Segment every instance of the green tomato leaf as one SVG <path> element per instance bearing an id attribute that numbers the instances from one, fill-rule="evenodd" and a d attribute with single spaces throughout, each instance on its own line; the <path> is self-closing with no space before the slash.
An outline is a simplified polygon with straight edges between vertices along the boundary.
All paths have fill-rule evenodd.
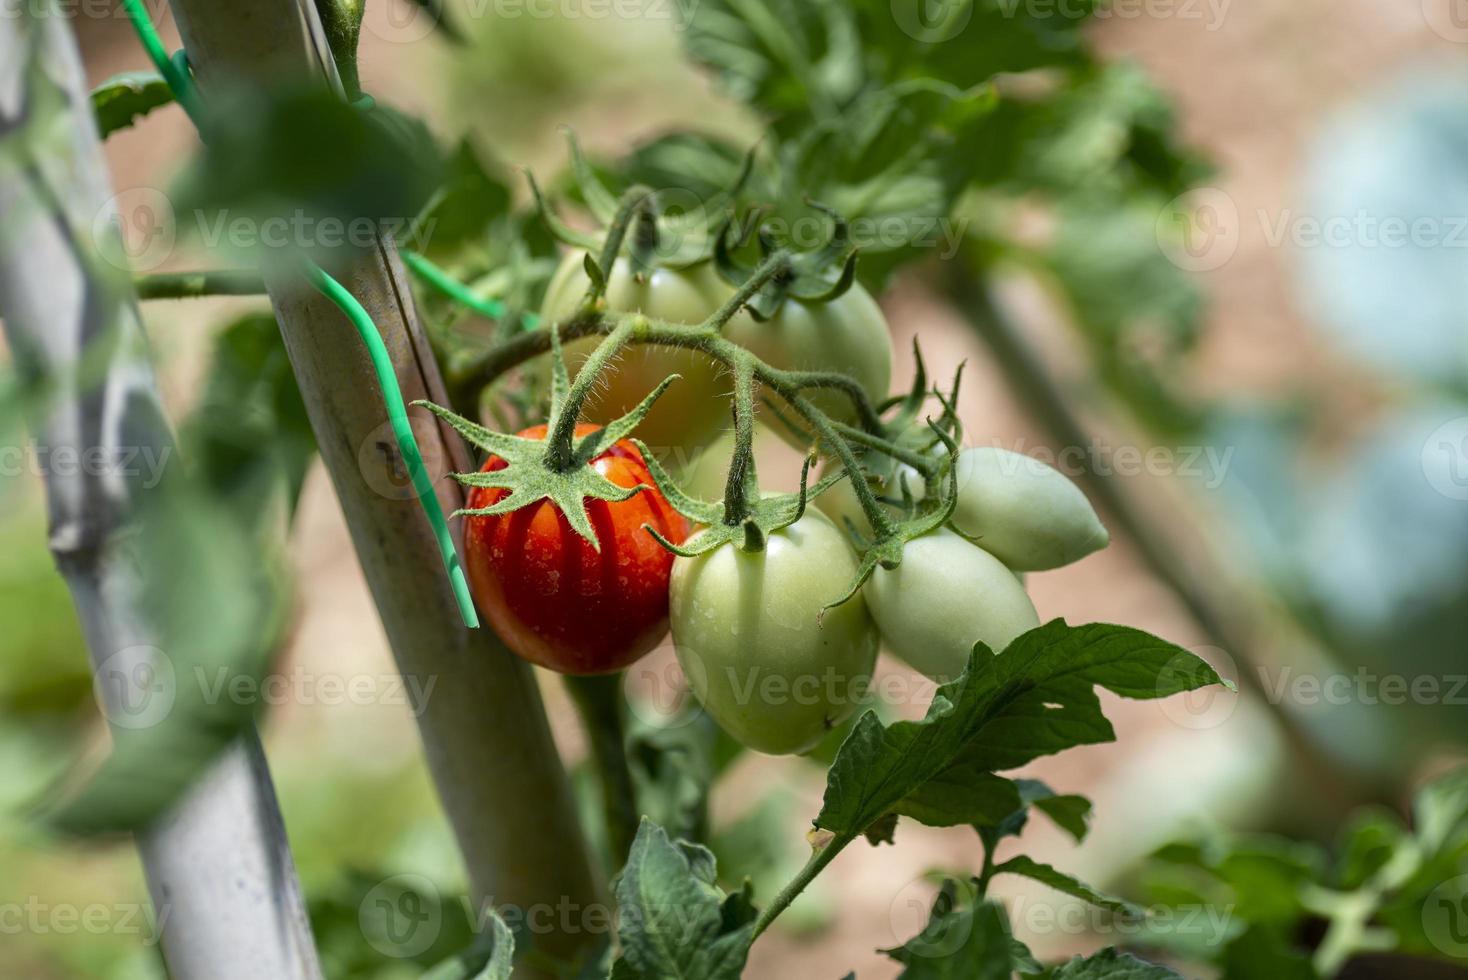
<path id="1" fill-rule="evenodd" d="M 316 448 L 314 434 L 275 318 L 268 313 L 246 315 L 223 329 L 216 337 L 201 400 L 181 428 L 180 439 L 183 451 L 200 476 L 214 491 L 250 513 L 271 502 L 270 488 L 283 483 L 289 511 L 293 512 Z"/>
<path id="2" fill-rule="evenodd" d="M 1032 806 L 1044 813 L 1059 827 L 1066 832 L 1077 842 L 1083 841 L 1089 830 L 1089 822 L 1093 809 L 1090 800 L 1078 795 L 1050 795 L 1050 791 L 1041 784 L 1046 794 L 1032 799 Z M 1033 782 L 1028 780 L 1020 780 L 1021 784 Z"/>
<path id="3" fill-rule="evenodd" d="M 894 812 L 881 817 L 863 831 L 863 836 L 874 846 L 885 843 L 890 844 L 895 843 L 895 832 L 898 819 L 898 815 Z"/>
<path id="4" fill-rule="evenodd" d="M 777 118 L 813 112 L 818 116 L 835 110 L 859 91 L 865 80 L 862 70 L 863 58 L 853 16 L 847 5 L 826 0 L 703 0 L 687 7 L 689 19 L 682 37 L 690 57 L 712 69 L 724 88 L 735 98 L 752 104 Z"/>
<path id="5" fill-rule="evenodd" d="M 933 905 L 928 922 L 923 931 L 900 947 L 882 950 L 887 956 L 906 966 L 899 980 L 1009 980 L 1017 966 L 1030 958 L 1021 944 L 1017 951 L 1003 907 L 993 902 L 960 901 L 961 892 L 972 894 L 970 888 L 950 879 L 945 881 Z M 1016 952 L 1023 954 L 1017 963 Z"/>
<path id="6" fill-rule="evenodd" d="M 1121 953 L 1112 947 L 1088 958 L 1077 957 L 1053 971 L 1052 980 L 1182 980 L 1181 976 L 1170 969 L 1141 960 L 1129 954 Z"/>
<path id="7" fill-rule="evenodd" d="M 1363 808 L 1352 815 L 1342 836 L 1336 873 L 1336 885 L 1343 890 L 1353 890 L 1361 887 L 1391 862 L 1393 857 L 1409 839 L 1409 833 L 1395 814 L 1383 808 Z"/>
<path id="8" fill-rule="evenodd" d="M 1149 191 L 1164 199 L 1174 197 L 1208 175 L 1209 167 L 1202 159 L 1175 141 L 1172 105 L 1136 65 L 1121 64 L 1091 64 L 1066 76 L 1064 81 L 1039 96 L 1008 95 L 981 123 L 975 135 L 986 151 L 967 168 L 972 181 L 1012 196 L 1037 192 L 1063 197 L 1082 192 L 1103 192 L 1114 199 Z"/>
<path id="9" fill-rule="evenodd" d="M 157 73 L 140 71 L 123 73 L 107 79 L 91 93 L 91 101 L 100 136 L 105 138 L 112 133 L 131 126 L 134 122 L 152 111 L 173 101 L 173 95 L 166 81 Z"/>
<path id="10" fill-rule="evenodd" d="M 760 154 L 754 173 L 745 180 L 742 204 L 770 210 L 763 220 L 773 229 L 809 229 L 813 218 L 808 202 L 819 201 L 852 222 L 852 241 L 864 257 L 856 272 L 867 286 L 881 287 L 896 264 L 920 253 L 951 253 L 957 231 L 946 219 L 979 157 L 989 152 L 978 124 L 995 105 L 994 93 L 980 83 L 1007 65 L 1003 58 L 993 61 L 994 71 L 933 72 L 908 57 L 916 48 L 957 47 L 958 62 L 973 69 L 977 39 L 993 39 L 996 53 L 1012 48 L 1012 26 L 1024 16 L 997 15 L 967 34 L 964 45 L 917 45 L 913 36 L 892 29 L 894 16 L 900 24 L 905 12 L 881 3 L 878 9 L 861 10 L 830 0 L 712 0 L 689 7 L 690 21 L 683 37 L 691 57 L 713 68 L 728 91 L 763 111 L 771 120 L 770 152 Z M 626 162 L 632 175 L 655 186 L 674 185 L 708 199 L 714 189 L 709 173 L 736 174 L 737 152 L 697 137 L 659 140 Z M 958 5 L 967 20 L 972 5 Z"/>
<path id="11" fill-rule="evenodd" d="M 1212 841 L 1202 845 L 1190 844 L 1172 844 L 1157 852 L 1156 858 L 1174 865 L 1189 866 L 1203 870 L 1227 889 L 1239 918 L 1251 922 L 1275 923 L 1285 926 L 1298 921 L 1307 914 L 1300 896 L 1303 889 L 1322 880 L 1326 869 L 1325 855 L 1321 849 L 1313 845 L 1267 836 L 1241 837 L 1230 840 Z"/>
<path id="12" fill-rule="evenodd" d="M 830 771 L 823 805 L 815 824 L 840 836 L 854 836 L 927 783 L 959 765 L 969 772 L 1009 768 L 1073 746 L 1111 740 L 1114 735 L 1091 688 L 1097 684 L 1121 696 L 1142 699 L 1163 697 L 1222 681 L 1210 666 L 1187 651 L 1138 630 L 1102 624 L 1072 627 L 1059 619 L 1019 637 L 999 657 L 977 644 L 965 674 L 939 689 L 924 720 L 882 725 L 871 711 L 863 715 L 841 748 Z"/>
<path id="13" fill-rule="evenodd" d="M 674 188 L 690 191 L 701 201 L 715 198 L 737 182 L 748 155 L 746 150 L 729 142 L 701 134 L 674 131 L 640 144 L 625 158 L 616 164 L 617 170 L 625 183 L 658 188 Z M 757 170 L 754 179 L 763 179 Z"/>
<path id="14" fill-rule="evenodd" d="M 970 764 L 960 763 L 948 768 L 915 788 L 892 808 L 896 813 L 913 818 L 928 826 L 943 827 L 970 824 L 990 824 L 1000 822 L 1023 806 L 1018 788 L 1013 781 L 976 768 Z"/>
<path id="15" fill-rule="evenodd" d="M 644 817 L 625 866 L 614 887 L 619 913 L 618 937 L 622 953 L 613 968 L 612 976 L 650 980 L 736 980 L 741 975 L 752 939 L 755 912 L 747 890 L 727 895 L 715 883 L 716 864 L 713 854 L 704 847 L 684 841 L 671 841 L 664 830 Z"/>
<path id="16" fill-rule="evenodd" d="M 975 821 L 975 828 L 990 849 L 1006 837 L 1019 836 L 1027 824 L 1031 807 L 1039 809 L 1076 840 L 1081 842 L 1088 830 L 1088 823 L 1092 807 L 1090 801 L 1083 797 L 1074 795 L 1061 796 L 1056 794 L 1045 784 L 1037 780 L 1017 779 L 1014 783 L 1020 802 L 1018 807 L 998 821 Z"/>
<path id="17" fill-rule="evenodd" d="M 1025 856 L 1017 856 L 996 866 L 993 870 L 994 874 L 1016 874 L 1037 881 L 1063 893 L 1078 898 L 1095 906 L 1134 919 L 1139 919 L 1144 915 L 1141 909 L 1121 899 L 1105 895 L 1073 877 L 1049 865 L 1035 861 Z"/>
<path id="18" fill-rule="evenodd" d="M 403 232 L 441 182 L 443 164 L 429 131 L 420 120 L 382 104 L 361 109 L 315 86 L 280 90 L 226 89 L 212 94 L 209 133 L 200 154 L 181 179 L 174 202 L 177 213 L 196 216 L 191 223 L 208 247 L 239 249 L 248 258 L 258 258 L 257 253 L 301 252 L 318 256 L 341 249 L 361 251 L 375 248 L 374 231 Z"/>
<path id="19" fill-rule="evenodd" d="M 1418 792 L 1413 805 L 1413 813 L 1416 836 L 1428 853 L 1433 854 L 1450 847 L 1462 847 L 1468 832 L 1468 768 L 1461 769 L 1428 784 Z"/>
<path id="20" fill-rule="evenodd" d="M 988 80 L 998 73 L 1087 64 L 1083 32 L 1095 2 L 1083 0 L 1067 10 L 1065 16 L 1056 16 L 1053 8 L 1009 2 L 977 2 L 930 4 L 923 0 L 856 0 L 864 45 L 870 50 L 869 59 L 882 65 L 884 78 L 933 77 L 965 89 Z"/>
<path id="21" fill-rule="evenodd" d="M 1010 943 L 1015 972 L 1022 975 L 1038 975 L 1043 976 L 1047 974 L 1047 970 L 1035 957 L 1027 945 L 1017 938 L 1011 936 Z"/>
<path id="22" fill-rule="evenodd" d="M 1229 942 L 1222 953 L 1223 980 L 1254 980 L 1254 978 L 1267 977 L 1271 980 L 1318 980 L 1318 975 L 1308 955 L 1292 947 L 1276 928 L 1254 924 Z"/>

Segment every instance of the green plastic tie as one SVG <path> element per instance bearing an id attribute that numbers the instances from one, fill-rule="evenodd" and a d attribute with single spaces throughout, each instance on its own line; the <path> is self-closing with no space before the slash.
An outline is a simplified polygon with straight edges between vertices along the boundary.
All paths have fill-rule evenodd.
<path id="1" fill-rule="evenodd" d="M 369 353 L 377 377 L 394 434 L 419 500 L 433 526 L 440 552 L 465 624 L 471 628 L 478 628 L 479 621 L 443 511 L 422 460 L 387 349 L 368 312 L 343 285 L 314 263 L 307 266 L 307 279 L 324 295 L 338 306 L 354 325 Z"/>
<path id="2" fill-rule="evenodd" d="M 479 621 L 446 519 L 425 467 L 408 416 L 390 357 L 379 332 L 367 311 L 345 287 L 317 265 L 308 264 L 305 274 L 308 281 L 342 311 L 354 325 L 369 354 L 398 447 L 406 463 L 418 500 L 431 524 L 465 626 L 478 629 Z M 122 0 L 141 44 L 177 100 L 198 129 L 203 130 L 199 99 L 193 85 L 186 52 L 180 51 L 170 59 L 140 0 Z"/>
<path id="3" fill-rule="evenodd" d="M 507 311 L 505 303 L 499 299 L 480 297 L 441 267 L 419 253 L 403 248 L 400 252 L 410 270 L 431 286 L 450 298 L 484 316 L 494 320 L 502 319 Z M 538 328 L 540 320 L 537 315 L 528 312 L 521 315 L 522 324 L 528 331 Z"/>

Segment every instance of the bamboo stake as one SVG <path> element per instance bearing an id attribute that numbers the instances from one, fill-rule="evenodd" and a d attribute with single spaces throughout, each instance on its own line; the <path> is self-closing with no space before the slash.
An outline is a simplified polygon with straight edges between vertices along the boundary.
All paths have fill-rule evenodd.
<path id="1" fill-rule="evenodd" d="M 437 680 L 418 717 L 429 764 L 465 860 L 475 899 L 517 909 L 584 911 L 599 898 L 588 853 L 532 671 L 509 652 L 491 629 L 465 629 L 444 573 L 431 529 L 410 491 L 366 353 L 346 317 L 298 277 L 273 275 L 266 282 L 321 451 L 399 667 L 406 676 Z M 172 7 L 206 102 L 213 87 L 232 84 L 274 85 L 293 80 L 341 88 L 315 8 L 303 0 L 258 0 L 252 3 L 221 3 L 216 0 L 172 0 Z M 404 397 L 448 404 L 442 378 L 414 311 L 408 278 L 391 241 L 380 239 L 376 251 L 355 261 L 343 282 L 370 313 L 392 356 Z M 444 474 L 473 468 L 461 439 L 431 416 L 414 408 L 415 430 L 445 513 L 463 506 L 463 489 Z M 549 953 L 570 954 L 598 938 L 580 929 L 533 937 Z"/>
<path id="2" fill-rule="evenodd" d="M 60 17 L 22 12 L 0 19 L 0 138 L 18 137 L 45 109 L 40 89 L 58 85 L 66 105 L 52 107 L 67 125 L 39 127 L 17 157 L 0 164 L 0 317 L 24 380 L 59 388 L 46 416 L 35 420 L 37 448 L 43 459 L 56 459 L 56 451 L 100 451 L 103 459 L 120 459 L 116 452 L 145 449 L 164 461 L 175 447 L 157 392 L 133 295 L 124 276 L 102 278 L 89 237 L 95 216 L 117 217 L 74 39 Z M 156 826 L 136 835 L 171 976 L 180 980 L 319 980 L 321 973 L 289 847 L 259 739 L 251 728 Z M 151 666 L 159 630 L 141 609 L 132 519 L 147 489 L 114 473 L 57 467 L 46 478 L 51 550 L 71 592 L 99 678 L 132 677 Z M 103 682 L 108 718 L 119 719 L 125 687 Z M 94 384 L 77 381 L 80 361 L 106 352 Z M 32 50 L 39 51 L 46 85 L 30 70 Z"/>

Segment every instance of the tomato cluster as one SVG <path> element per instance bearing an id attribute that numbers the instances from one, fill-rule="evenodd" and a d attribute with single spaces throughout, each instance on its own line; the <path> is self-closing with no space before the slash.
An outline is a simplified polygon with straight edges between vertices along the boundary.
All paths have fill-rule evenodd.
<path id="1" fill-rule="evenodd" d="M 996 449 L 967 449 L 953 461 L 957 498 L 947 525 L 906 541 L 899 562 L 877 567 L 858 592 L 840 604 L 858 576 L 857 539 L 873 534 L 849 481 L 831 487 L 798 520 L 767 535 L 759 548 L 726 541 L 704 552 L 655 484 L 637 445 L 622 440 L 594 457 L 590 465 L 617 486 L 643 488 L 625 501 L 587 500 L 587 509 L 600 549 L 576 533 L 558 507 L 547 500 L 501 515 L 470 516 L 466 531 L 467 571 L 478 604 L 512 649 L 537 664 L 570 674 L 618 671 L 655 647 L 670 629 L 679 661 L 699 701 L 728 732 L 750 748 L 769 753 L 804 753 L 852 714 L 864 698 L 880 645 L 928 676 L 945 681 L 962 671 L 976 642 L 998 652 L 1040 622 L 1018 573 L 1059 567 L 1106 545 L 1107 534 L 1083 494 L 1064 475 L 1025 456 Z M 777 368 L 835 371 L 854 377 L 879 402 L 891 379 L 891 344 L 885 322 L 870 295 L 858 287 L 818 305 L 789 300 L 764 323 L 743 312 L 726 325 L 726 334 Z M 729 423 L 729 391 L 721 367 L 698 352 L 641 345 L 622 354 L 586 415 L 607 420 L 628 411 L 671 372 L 684 376 L 637 429 L 653 450 L 695 455 Z M 731 292 L 708 264 L 635 276 L 621 259 L 610 273 L 606 298 L 610 308 L 682 323 L 701 323 Z M 874 452 L 866 478 L 886 506 L 923 497 L 928 482 L 917 471 Z M 544 315 L 562 319 L 572 314 L 587 284 L 579 259 L 568 259 L 550 285 Z M 480 487 L 470 496 L 470 509 L 490 508 L 506 491 Z M 850 404 L 823 392 L 820 406 L 837 418 Z M 676 557 L 655 540 L 649 528 L 674 545 L 687 542 L 689 555 Z M 567 350 L 572 368 L 594 342 L 590 338 Z M 543 426 L 522 432 L 526 438 L 544 438 Z M 491 456 L 486 473 L 505 465 Z"/>

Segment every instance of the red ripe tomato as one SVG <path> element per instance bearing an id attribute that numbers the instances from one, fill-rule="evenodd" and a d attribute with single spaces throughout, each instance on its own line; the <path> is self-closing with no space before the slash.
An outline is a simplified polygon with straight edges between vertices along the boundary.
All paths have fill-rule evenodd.
<path id="1" fill-rule="evenodd" d="M 621 440 L 594 458 L 591 465 L 608 480 L 624 488 L 643 484 L 649 487 L 623 502 L 587 500 L 587 510 L 600 544 L 600 553 L 574 530 L 558 507 L 547 499 L 502 515 L 468 517 L 465 532 L 466 572 L 476 603 L 509 647 L 521 657 L 546 668 L 569 674 L 602 674 L 622 669 L 653 649 L 669 628 L 669 580 L 673 557 L 642 526 L 649 525 L 676 544 L 688 537 L 688 524 L 655 488 L 642 456 L 630 441 Z M 502 488 L 472 488 L 467 508 L 488 508 L 506 494 Z M 543 439 L 548 427 L 538 424 L 519 433 L 521 437 Z M 505 461 L 492 455 L 481 471 L 504 469 Z M 579 437 L 598 427 L 583 423 L 576 428 Z"/>

